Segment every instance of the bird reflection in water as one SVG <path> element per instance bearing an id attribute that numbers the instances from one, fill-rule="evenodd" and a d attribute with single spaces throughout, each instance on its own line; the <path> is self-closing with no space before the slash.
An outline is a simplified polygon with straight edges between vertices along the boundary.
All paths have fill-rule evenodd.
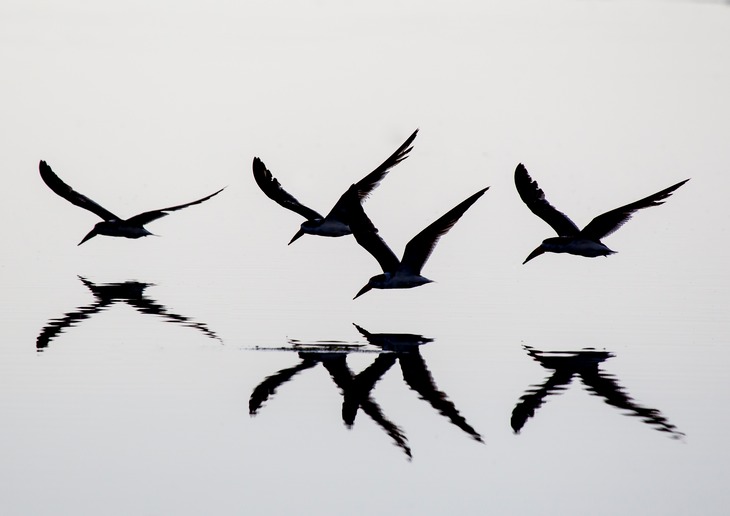
<path id="1" fill-rule="evenodd" d="M 81 307 L 74 311 L 66 313 L 63 317 L 50 320 L 48 324 L 43 328 L 36 341 L 36 350 L 41 353 L 58 334 L 118 302 L 126 303 L 141 313 L 155 315 L 169 322 L 197 329 L 210 338 L 220 340 L 220 338 L 203 323 L 194 321 L 189 318 L 169 311 L 165 306 L 154 301 L 145 294 L 145 290 L 154 284 L 134 281 L 129 281 L 118 283 L 96 284 L 83 277 L 78 276 L 81 281 L 92 293 L 97 301 L 87 306 Z"/>
<path id="2" fill-rule="evenodd" d="M 638 417 L 656 430 L 667 433 L 676 440 L 685 436 L 656 409 L 643 407 L 635 402 L 617 382 L 613 376 L 602 371 L 599 366 L 607 359 L 616 356 L 608 352 L 589 349 L 567 352 L 563 351 L 551 352 L 540 351 L 528 346 L 523 346 L 528 354 L 545 368 L 554 371 L 543 384 L 530 387 L 517 404 L 512 412 L 511 425 L 515 433 L 519 433 L 526 423 L 544 403 L 547 396 L 564 392 L 575 376 L 579 377 L 589 392 L 604 399 L 605 403 L 625 411 L 628 415 Z"/>
<path id="3" fill-rule="evenodd" d="M 406 384 L 453 424 L 479 442 L 483 442 L 481 435 L 470 425 L 444 393 L 437 388 L 418 347 L 434 340 L 417 334 L 371 333 L 356 324 L 358 330 L 376 350 L 377 356 L 370 365 L 355 375 L 347 363 L 347 355 L 354 351 L 368 351 L 361 346 L 347 345 L 340 343 L 319 343 L 299 352 L 300 363 L 269 376 L 254 389 L 249 400 L 249 411 L 251 415 L 256 415 L 264 403 L 273 396 L 277 389 L 300 372 L 320 364 L 325 368 L 343 396 L 342 420 L 349 429 L 354 425 L 357 414 L 360 409 L 377 424 L 410 459 L 412 452 L 403 430 L 385 416 L 376 401 L 372 398 L 371 393 L 378 381 L 398 362 Z M 293 349 L 301 349 L 302 345 L 294 344 Z"/>

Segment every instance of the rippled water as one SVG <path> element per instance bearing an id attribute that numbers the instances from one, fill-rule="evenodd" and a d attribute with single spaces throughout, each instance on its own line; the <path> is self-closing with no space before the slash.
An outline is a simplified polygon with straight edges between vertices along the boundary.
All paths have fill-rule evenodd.
<path id="1" fill-rule="evenodd" d="M 347 8 L 331 1 L 298 6 L 171 3 L 110 5 L 10 3 L 0 8 L 4 151 L 0 157 L 5 189 L 0 362 L 0 512 L 4 514 L 725 514 L 729 372 L 727 176 L 730 126 L 730 10 L 720 2 L 570 2 L 433 3 L 389 3 Z M 412 290 L 371 292 L 351 300 L 379 266 L 352 238 L 304 237 L 287 247 L 302 219 L 265 198 L 251 177 L 251 159 L 258 155 L 298 200 L 325 212 L 348 187 L 384 160 L 418 126 L 413 153 L 390 173 L 364 207 L 398 256 L 409 239 L 472 192 L 491 187 L 440 242 L 422 272 L 436 282 Z M 619 254 L 592 259 L 552 254 L 521 262 L 553 230 L 523 206 L 511 176 L 518 162 L 524 162 L 551 202 L 582 226 L 595 216 L 691 177 L 664 205 L 642 211 L 604 242 Z M 155 236 L 134 241 L 101 237 L 76 245 L 98 220 L 50 192 L 37 175 L 42 158 L 70 185 L 122 216 L 193 200 L 227 184 L 220 196 L 149 224 Z"/>

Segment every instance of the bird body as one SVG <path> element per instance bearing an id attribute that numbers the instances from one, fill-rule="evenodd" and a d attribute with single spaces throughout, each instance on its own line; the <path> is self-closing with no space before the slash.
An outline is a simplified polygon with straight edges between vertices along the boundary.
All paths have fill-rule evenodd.
<path id="1" fill-rule="evenodd" d="M 306 221 L 301 224 L 300 229 L 301 234 L 306 234 L 329 237 L 338 237 L 348 235 L 352 233 L 350 227 L 345 223 L 343 221 L 332 218 L 326 218 L 313 221 Z M 297 240 L 298 236 L 291 241 Z"/>
<path id="2" fill-rule="evenodd" d="M 413 288 L 434 281 L 422 275 L 421 271 L 440 238 L 448 232 L 465 212 L 484 194 L 488 187 L 477 192 L 456 206 L 412 238 L 406 246 L 400 261 L 379 235 L 377 229 L 367 216 L 357 199 L 356 185 L 353 185 L 346 196 L 348 211 L 348 221 L 357 242 L 371 254 L 381 266 L 383 273 L 371 277 L 367 284 L 357 293 L 356 298 L 372 289 L 398 289 Z"/>
<path id="3" fill-rule="evenodd" d="M 94 227 L 82 240 L 78 245 L 82 244 L 96 235 L 103 235 L 136 239 L 144 236 L 153 235 L 143 225 L 168 215 L 171 212 L 204 202 L 221 192 L 223 188 L 205 197 L 195 201 L 171 207 L 145 212 L 126 219 L 119 217 L 84 195 L 77 192 L 59 178 L 45 161 L 41 160 L 39 164 L 39 171 L 42 179 L 53 192 L 75 205 L 87 210 L 102 218 L 102 222 L 97 223 Z"/>
<path id="4" fill-rule="evenodd" d="M 613 233 L 632 217 L 633 213 L 641 209 L 660 205 L 677 189 L 690 179 L 687 179 L 649 196 L 597 216 L 587 225 L 582 230 L 569 218 L 550 204 L 545 198 L 544 193 L 529 175 L 524 165 L 519 164 L 515 171 L 514 179 L 517 190 L 521 198 L 530 210 L 553 228 L 560 236 L 545 239 L 542 244 L 530 253 L 523 264 L 546 252 L 570 254 L 587 257 L 607 256 L 616 253 L 602 243 L 601 239 Z"/>
<path id="5" fill-rule="evenodd" d="M 270 198 L 283 207 L 301 215 L 306 219 L 289 243 L 289 245 L 305 234 L 330 237 L 339 237 L 353 233 L 345 220 L 346 216 L 344 205 L 344 193 L 327 215 L 323 216 L 316 211 L 304 205 L 283 189 L 279 182 L 266 167 L 260 158 L 255 157 L 252 165 L 254 178 L 262 191 Z M 355 184 L 358 196 L 358 202 L 362 202 L 373 191 L 392 168 L 406 158 L 412 149 L 411 145 L 419 130 L 415 130 L 409 137 L 398 149 L 373 171 Z"/>
<path id="6" fill-rule="evenodd" d="M 81 243 L 84 242 L 95 235 L 104 235 L 109 236 L 130 238 L 134 239 L 153 234 L 141 226 L 129 223 L 125 220 L 112 219 L 108 221 L 103 221 L 95 224 L 94 228 L 84 239 Z"/>
<path id="7" fill-rule="evenodd" d="M 601 242 L 579 237 L 569 237 L 561 236 L 545 239 L 539 248 L 541 251 L 536 256 L 544 252 L 561 253 L 565 253 L 588 257 L 606 256 L 616 253 Z M 525 260 L 529 261 L 534 255 Z"/>

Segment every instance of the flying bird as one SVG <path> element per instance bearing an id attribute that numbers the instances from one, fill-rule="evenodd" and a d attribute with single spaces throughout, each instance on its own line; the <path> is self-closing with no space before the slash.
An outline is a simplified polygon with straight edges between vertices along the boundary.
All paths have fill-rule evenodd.
<path id="1" fill-rule="evenodd" d="M 348 225 L 345 221 L 344 193 L 328 214 L 324 217 L 316 211 L 302 204 L 284 189 L 259 158 L 255 157 L 253 161 L 253 175 L 260 189 L 270 198 L 283 207 L 295 212 L 302 216 L 306 219 L 288 244 L 290 244 L 305 234 L 333 237 L 348 235 L 352 233 Z M 391 169 L 406 158 L 412 149 L 411 145 L 418 133 L 418 128 L 396 151 L 374 170 L 354 185 L 357 186 L 359 203 L 363 201 L 372 192 Z"/>
<path id="2" fill-rule="evenodd" d="M 145 212 L 126 219 L 119 217 L 84 195 L 74 190 L 57 176 L 46 162 L 41 160 L 39 164 L 39 169 L 41 177 L 46 184 L 53 192 L 75 205 L 85 209 L 101 217 L 104 221 L 97 223 L 94 227 L 82 240 L 78 245 L 82 244 L 96 235 L 102 235 L 131 238 L 138 238 L 152 234 L 146 229 L 144 225 L 167 215 L 171 212 L 204 202 L 221 192 L 223 188 L 210 195 L 192 202 L 162 209 Z"/>
<path id="3" fill-rule="evenodd" d="M 372 277 L 353 299 L 355 299 L 373 288 L 383 289 L 404 288 L 410 289 L 433 281 L 421 275 L 421 270 L 433 251 L 439 239 L 449 231 L 466 211 L 480 198 L 489 187 L 480 190 L 456 206 L 423 230 L 409 241 L 405 248 L 402 259 L 398 260 L 394 253 L 383 240 L 357 200 L 356 185 L 353 185 L 347 196 L 347 217 L 356 240 L 364 248 L 377 260 L 384 272 Z"/>
<path id="4" fill-rule="evenodd" d="M 530 210 L 553 228 L 559 236 L 545 239 L 540 246 L 530 253 L 523 264 L 546 252 L 565 253 L 588 257 L 606 256 L 616 253 L 601 242 L 601 239 L 613 233 L 631 218 L 633 213 L 641 209 L 661 205 L 676 190 L 690 179 L 687 179 L 642 199 L 599 215 L 581 230 L 572 220 L 552 206 L 545 198 L 544 193 L 529 175 L 524 165 L 519 164 L 515 171 L 515 184 L 520 197 Z"/>

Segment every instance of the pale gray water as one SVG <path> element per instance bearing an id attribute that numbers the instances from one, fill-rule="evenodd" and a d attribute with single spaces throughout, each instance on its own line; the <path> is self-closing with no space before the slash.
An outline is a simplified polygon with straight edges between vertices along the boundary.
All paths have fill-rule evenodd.
<path id="1" fill-rule="evenodd" d="M 339 4 L 133 2 L 112 6 L 82 2 L 6 2 L 0 9 L 0 89 L 4 103 L 0 165 L 5 183 L 0 386 L 0 513 L 11 514 L 725 514 L 727 510 L 729 366 L 727 205 L 730 121 L 730 9 L 718 2 L 529 2 L 377 3 L 354 9 Z M 410 157 L 392 171 L 366 203 L 366 210 L 398 255 L 411 237 L 468 195 L 489 184 L 490 189 L 440 242 L 423 273 L 437 282 L 408 291 L 373 291 L 352 302 L 352 297 L 379 267 L 351 238 L 304 238 L 286 247 L 302 219 L 265 198 L 251 178 L 251 159 L 259 155 L 288 190 L 315 209 L 326 212 L 344 190 L 387 157 L 417 127 L 421 129 Z M 524 162 L 551 202 L 582 226 L 592 217 L 691 177 L 664 205 L 642 211 L 604 243 L 619 253 L 604 260 L 546 254 L 523 266 L 520 262 L 553 230 L 523 206 L 511 180 L 517 162 Z M 98 219 L 53 194 L 37 176 L 40 158 L 77 189 L 122 216 L 193 200 L 228 184 L 222 195 L 148 225 L 155 236 L 136 241 L 99 237 L 75 246 Z M 374 333 L 408 333 L 432 339 L 414 351 L 381 353 L 352 324 Z"/>

